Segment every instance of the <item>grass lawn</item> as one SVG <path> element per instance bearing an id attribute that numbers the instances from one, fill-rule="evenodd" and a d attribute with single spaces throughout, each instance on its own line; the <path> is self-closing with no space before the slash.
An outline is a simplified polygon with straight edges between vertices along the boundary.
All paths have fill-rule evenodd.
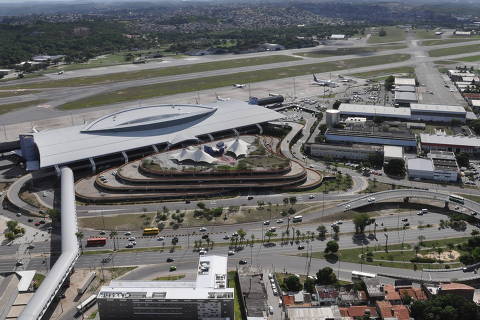
<path id="1" fill-rule="evenodd" d="M 177 280 L 182 279 L 185 277 L 185 274 L 181 274 L 177 275 L 171 275 L 159 277 L 152 279 L 152 281 L 173 281 Z"/>
<path id="2" fill-rule="evenodd" d="M 37 272 L 38 273 L 35 273 L 33 280 L 35 290 L 41 285 L 46 276 L 42 274 Z"/>
<path id="3" fill-rule="evenodd" d="M 471 56 L 457 59 L 458 61 L 467 62 L 476 62 L 480 61 L 480 55 L 473 55 L 475 56 Z"/>
<path id="4" fill-rule="evenodd" d="M 373 193 L 390 190 L 400 189 L 405 187 L 389 184 L 381 182 L 374 182 L 370 180 L 368 180 L 368 187 L 360 193 Z"/>
<path id="5" fill-rule="evenodd" d="M 104 268 L 104 270 L 109 271 L 111 274 L 111 279 L 115 279 L 122 276 L 127 273 L 137 268 L 137 266 L 132 266 L 130 267 L 122 267 L 108 268 Z"/>
<path id="6" fill-rule="evenodd" d="M 408 269 L 415 269 L 414 265 L 419 268 L 438 269 L 444 269 L 446 264 L 453 268 L 461 266 L 461 263 L 455 260 L 450 263 L 411 263 L 410 260 L 415 257 L 415 253 L 413 249 L 414 245 L 413 243 L 405 243 L 402 251 L 395 251 L 403 248 L 401 244 L 388 245 L 389 252 L 384 252 L 385 248 L 384 241 L 380 240 L 377 245 L 371 246 L 365 246 L 363 248 L 356 248 L 339 250 L 340 258 L 343 262 L 362 263 L 372 265 Z M 426 254 L 435 252 L 435 247 L 446 247 L 447 243 L 457 244 L 465 242 L 468 238 L 453 238 L 449 239 L 445 239 L 428 241 L 424 241 L 419 254 Z M 374 261 L 367 261 L 360 258 L 361 254 L 365 254 L 369 251 L 372 251 Z M 324 259 L 324 255 L 323 252 L 314 252 L 312 256 L 318 259 Z M 444 252 L 448 252 L 448 248 L 444 248 Z M 376 260 L 387 260 L 385 261 L 375 261 Z"/>
<path id="7" fill-rule="evenodd" d="M 375 44 L 375 43 L 379 43 L 396 42 L 405 40 L 405 32 L 404 30 L 397 27 L 386 27 L 382 28 L 386 31 L 386 35 L 382 37 L 381 37 L 377 34 L 372 36 L 368 39 L 368 43 Z M 381 28 L 377 26 L 377 31 L 381 30 Z"/>
<path id="8" fill-rule="evenodd" d="M 48 100 L 31 100 L 33 101 L 28 101 L 15 103 L 5 104 L 0 104 L 0 114 L 4 114 L 13 111 L 24 108 L 41 104 L 46 102 Z"/>
<path id="9" fill-rule="evenodd" d="M 457 62 L 458 61 L 446 60 L 438 60 L 433 62 L 435 63 L 433 64 L 439 65 L 443 65 L 456 64 Z"/>
<path id="10" fill-rule="evenodd" d="M 416 29 L 415 31 L 415 35 L 416 39 L 433 39 L 441 37 L 436 35 L 435 36 L 435 31 L 431 30 L 420 29 Z"/>
<path id="11" fill-rule="evenodd" d="M 10 97 L 15 96 L 24 95 L 34 93 L 37 91 L 29 90 L 8 90 L 10 91 L 4 90 L 0 90 L 0 98 Z"/>
<path id="12" fill-rule="evenodd" d="M 447 44 L 458 43 L 473 41 L 479 39 L 440 39 L 436 40 L 430 40 L 422 41 L 421 44 L 423 46 L 431 46 Z"/>
<path id="13" fill-rule="evenodd" d="M 116 229 L 121 230 L 139 230 L 144 228 L 150 226 L 152 221 L 156 214 L 152 212 L 141 214 L 128 214 L 108 215 L 92 217 L 81 217 L 78 219 L 80 227 L 84 228 L 88 228 L 98 230 L 106 230 L 104 229 L 112 230 Z"/>
<path id="14" fill-rule="evenodd" d="M 242 67 L 275 63 L 290 61 L 300 60 L 302 59 L 283 55 L 273 55 L 271 56 L 236 59 L 211 62 L 200 63 L 168 67 L 125 72 L 114 73 L 102 75 L 85 77 L 79 77 L 62 80 L 53 80 L 13 86 L 6 88 L 41 88 L 64 87 L 71 87 L 93 85 L 116 82 L 151 78 L 158 77 L 201 72 L 216 70 Z M 229 84 L 235 83 L 235 81 L 231 81 Z"/>
<path id="15" fill-rule="evenodd" d="M 410 58 L 410 55 L 404 54 L 393 54 L 389 55 L 350 59 L 331 62 L 318 63 L 288 67 L 276 68 L 267 70 L 246 72 L 184 80 L 134 87 L 93 96 L 68 103 L 61 106 L 61 109 L 66 110 L 93 107 L 115 103 L 144 99 L 200 90 L 229 86 L 233 83 L 247 83 L 264 81 L 297 76 L 315 73 L 319 73 L 391 63 L 404 61 Z"/>
<path id="16" fill-rule="evenodd" d="M 459 195 L 465 198 L 473 201 L 480 202 L 480 195 L 463 194 L 461 194 Z"/>
<path id="17" fill-rule="evenodd" d="M 415 69 L 413 67 L 405 66 L 407 67 L 402 67 L 386 69 L 378 70 L 367 72 L 351 74 L 350 76 L 352 76 L 360 78 L 369 78 L 393 75 L 396 74 L 403 74 L 410 75 L 415 73 Z"/>
<path id="18" fill-rule="evenodd" d="M 234 316 L 235 320 L 245 320 L 242 314 L 241 309 L 243 305 L 241 301 L 242 297 L 241 299 L 239 291 L 235 278 L 236 278 L 236 272 L 234 271 L 229 271 L 228 274 L 228 287 L 231 288 L 235 288 L 234 297 L 235 295 L 234 306 Z"/>
<path id="19" fill-rule="evenodd" d="M 332 56 L 353 55 L 367 55 L 371 53 L 379 52 L 389 50 L 404 49 L 408 46 L 401 44 L 394 44 L 392 45 L 381 45 L 369 47 L 345 48 L 340 48 L 336 50 L 320 50 L 308 52 L 299 53 L 295 55 L 297 55 L 314 58 L 319 58 Z"/>
<path id="20" fill-rule="evenodd" d="M 431 57 L 438 57 L 452 55 L 468 53 L 474 53 L 480 51 L 480 44 L 476 44 L 474 45 L 470 45 L 453 47 L 447 48 L 437 49 L 431 50 L 428 52 Z"/>

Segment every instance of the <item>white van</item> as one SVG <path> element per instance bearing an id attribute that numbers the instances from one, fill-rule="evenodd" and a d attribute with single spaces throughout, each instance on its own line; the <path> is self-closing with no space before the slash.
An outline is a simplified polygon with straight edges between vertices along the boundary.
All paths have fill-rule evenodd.
<path id="1" fill-rule="evenodd" d="M 294 216 L 292 221 L 295 223 L 297 222 L 301 222 L 303 220 L 303 216 L 299 215 L 295 216 Z"/>

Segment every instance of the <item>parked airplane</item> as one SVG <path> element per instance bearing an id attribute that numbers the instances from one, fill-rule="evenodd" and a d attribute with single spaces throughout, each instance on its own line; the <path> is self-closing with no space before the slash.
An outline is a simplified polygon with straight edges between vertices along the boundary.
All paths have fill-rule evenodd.
<path id="1" fill-rule="evenodd" d="M 243 84 L 233 84 L 233 87 L 238 88 L 243 88 L 247 85 Z"/>
<path id="2" fill-rule="evenodd" d="M 231 99 L 229 98 L 223 98 L 219 96 L 216 94 L 216 100 L 219 101 L 228 101 Z"/>
<path id="3" fill-rule="evenodd" d="M 317 78 L 314 73 L 313 76 L 313 80 L 312 85 L 326 86 L 331 87 L 336 87 L 337 85 L 336 83 L 330 80 L 321 80 L 317 79 Z"/>

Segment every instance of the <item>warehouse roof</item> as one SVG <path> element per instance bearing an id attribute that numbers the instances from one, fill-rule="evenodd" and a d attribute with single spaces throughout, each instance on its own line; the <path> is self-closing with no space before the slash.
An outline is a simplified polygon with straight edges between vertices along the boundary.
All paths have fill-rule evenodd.
<path id="1" fill-rule="evenodd" d="M 404 92 L 396 91 L 395 94 L 395 100 L 399 100 L 411 102 L 416 102 L 418 101 L 416 93 L 410 92 Z"/>
<path id="2" fill-rule="evenodd" d="M 416 82 L 414 78 L 400 78 L 396 77 L 395 80 L 395 86 L 400 86 L 404 85 L 409 86 L 415 86 L 416 84 Z"/>
<path id="3" fill-rule="evenodd" d="M 393 146 L 385 145 L 384 148 L 384 156 L 385 158 L 394 159 L 394 158 L 403 159 L 403 148 L 399 146 Z"/>
<path id="4" fill-rule="evenodd" d="M 416 92 L 416 90 L 414 86 L 402 85 L 398 85 L 400 86 L 395 86 L 395 91 L 404 92 Z"/>
<path id="5" fill-rule="evenodd" d="M 433 167 L 433 162 L 431 159 L 417 158 L 412 158 L 407 160 L 407 166 L 409 170 L 433 172 L 434 168 Z"/>
<path id="6" fill-rule="evenodd" d="M 164 143 L 174 144 L 208 134 L 280 119 L 283 115 L 275 111 L 255 105 L 250 105 L 241 101 L 230 100 L 217 102 L 211 105 L 161 105 L 133 108 L 111 114 L 93 121 L 90 124 L 43 131 L 32 134 L 39 153 L 40 168 L 47 167 L 76 161 Z"/>
<path id="7" fill-rule="evenodd" d="M 445 113 L 460 113 L 465 115 L 466 111 L 464 107 L 460 106 L 443 105 L 431 104 L 410 104 L 410 108 L 412 112 L 424 112 Z"/>
<path id="8" fill-rule="evenodd" d="M 398 108 L 373 105 L 349 104 L 342 103 L 338 110 L 343 114 L 350 114 L 370 116 L 397 117 L 395 118 L 410 118 L 411 113 L 409 108 Z"/>
<path id="9" fill-rule="evenodd" d="M 455 146 L 462 147 L 460 146 L 467 147 L 473 147 L 480 148 L 480 138 L 475 136 L 474 137 L 460 136 L 444 135 L 424 134 L 420 134 L 420 139 L 422 144 L 427 144 L 450 145 Z"/>

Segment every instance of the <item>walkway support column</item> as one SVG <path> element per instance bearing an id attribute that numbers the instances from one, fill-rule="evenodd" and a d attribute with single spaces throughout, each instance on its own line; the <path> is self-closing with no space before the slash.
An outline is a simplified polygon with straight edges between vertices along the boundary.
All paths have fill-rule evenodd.
<path id="1" fill-rule="evenodd" d="M 93 159 L 94 158 L 89 158 L 90 163 L 92 168 L 92 173 L 95 173 L 96 171 L 96 165 Z"/>
<path id="2" fill-rule="evenodd" d="M 261 125 L 260 124 L 256 124 L 257 128 L 259 129 L 259 133 L 262 134 L 263 134 L 263 129 Z"/>
<path id="3" fill-rule="evenodd" d="M 125 164 L 128 163 L 128 157 L 125 151 L 122 151 L 122 155 L 124 158 Z"/>

